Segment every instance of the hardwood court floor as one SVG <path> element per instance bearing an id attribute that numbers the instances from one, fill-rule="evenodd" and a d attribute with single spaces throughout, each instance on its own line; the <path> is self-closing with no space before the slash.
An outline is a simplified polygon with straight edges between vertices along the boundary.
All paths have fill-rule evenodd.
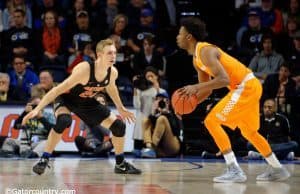
<path id="1" fill-rule="evenodd" d="M 32 167 L 36 160 L 22 160 L 0 159 L 0 194 L 30 193 L 47 194 L 51 194 L 48 190 L 52 189 L 52 193 L 67 194 L 109 194 L 113 193 L 122 194 L 164 194 L 175 193 L 192 194 L 196 193 L 211 194 L 298 194 L 300 182 L 300 165 L 295 163 L 284 164 L 292 174 L 292 178 L 285 182 L 256 183 L 255 177 L 265 169 L 265 164 L 261 162 L 251 163 L 241 163 L 241 166 L 248 176 L 247 182 L 240 184 L 233 184 L 213 183 L 211 178 L 223 172 L 224 164 L 222 161 L 195 160 L 181 159 L 174 160 L 144 159 L 127 159 L 137 167 L 143 170 L 143 175 L 118 175 L 113 173 L 114 162 L 114 158 L 106 159 L 55 158 L 51 163 L 51 169 L 45 174 L 41 176 L 35 175 L 31 172 Z M 203 168 L 200 168 L 199 164 L 203 164 Z"/>

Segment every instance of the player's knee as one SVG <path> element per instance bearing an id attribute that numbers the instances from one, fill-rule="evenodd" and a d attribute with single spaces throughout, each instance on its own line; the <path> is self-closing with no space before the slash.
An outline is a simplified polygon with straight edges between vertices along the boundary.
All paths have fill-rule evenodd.
<path id="1" fill-rule="evenodd" d="M 63 131 L 67 128 L 71 126 L 70 125 L 72 124 L 72 119 L 70 114 L 60 114 L 57 118 L 56 125 L 54 127 L 54 131 L 60 134 L 64 132 Z"/>
<path id="2" fill-rule="evenodd" d="M 116 119 L 112 124 L 110 127 L 110 129 L 112 133 L 115 137 L 122 137 L 126 134 L 125 133 L 126 126 L 124 122 L 118 119 Z"/>

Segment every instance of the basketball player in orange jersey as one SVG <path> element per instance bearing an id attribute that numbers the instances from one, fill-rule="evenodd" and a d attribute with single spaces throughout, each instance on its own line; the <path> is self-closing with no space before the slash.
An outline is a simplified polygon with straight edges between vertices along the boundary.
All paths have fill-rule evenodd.
<path id="1" fill-rule="evenodd" d="M 124 122 L 118 119 L 107 107 L 100 103 L 94 98 L 97 94 L 105 89 L 109 96 L 110 96 L 122 118 L 126 121 L 131 122 L 135 120 L 134 114 L 128 111 L 122 104 L 115 82 L 118 76 L 117 69 L 113 66 L 116 60 L 116 48 L 113 41 L 110 38 L 99 42 L 96 47 L 97 59 L 93 62 L 81 62 L 74 68 L 70 76 L 60 84 L 50 90 L 42 99 L 36 108 L 35 108 L 23 118 L 22 125 L 23 125 L 31 118 L 35 117 L 45 106 L 54 101 L 54 106 L 56 118 L 56 124 L 50 132 L 46 144 L 44 152 L 39 162 L 33 167 L 33 171 L 38 174 L 43 174 L 46 168 L 49 167 L 48 162 L 52 152 L 61 139 L 63 131 L 71 125 L 72 121 L 70 112 L 74 113 L 91 128 L 100 125 L 111 130 L 112 134 L 112 142 L 115 150 L 116 162 L 114 172 L 118 174 L 141 174 L 141 170 L 137 169 L 125 160 L 123 152 L 124 148 L 124 138 L 126 126 Z"/>
<path id="2" fill-rule="evenodd" d="M 214 182 L 244 182 L 248 179 L 240 167 L 232 150 L 230 141 L 227 135 L 220 125 L 225 125 L 233 129 L 239 127 L 243 136 L 264 156 L 269 166 L 263 174 L 257 176 L 256 181 L 281 181 L 289 178 L 290 174 L 279 162 L 266 140 L 258 133 L 259 125 L 259 102 L 262 92 L 262 88 L 258 79 L 254 77 L 252 72 L 236 59 L 230 56 L 226 53 L 216 46 L 203 41 L 206 35 L 206 25 L 198 18 L 191 17 L 182 19 L 181 25 L 177 39 L 177 43 L 180 48 L 184 49 L 191 55 L 193 55 L 193 60 L 194 68 L 197 70 L 199 83 L 192 85 L 188 85 L 180 89 L 181 95 L 197 95 L 201 102 L 211 94 L 212 90 L 225 87 L 229 87 L 229 93 L 222 99 L 215 106 L 206 117 L 204 121 L 206 127 L 212 136 L 223 155 L 227 165 L 227 169 L 225 173 L 213 179 Z"/>

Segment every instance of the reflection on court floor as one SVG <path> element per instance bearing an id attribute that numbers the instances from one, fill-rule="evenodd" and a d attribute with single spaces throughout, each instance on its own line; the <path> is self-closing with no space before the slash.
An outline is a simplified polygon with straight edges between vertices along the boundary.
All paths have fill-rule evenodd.
<path id="1" fill-rule="evenodd" d="M 167 194 L 174 193 L 191 194 L 195 193 L 212 194 L 258 194 L 262 193 L 267 194 L 298 194 L 300 182 L 300 166 L 298 162 L 284 164 L 292 174 L 291 178 L 285 182 L 257 183 L 255 180 L 256 175 L 261 173 L 266 166 L 264 162 L 242 162 L 241 165 L 248 177 L 247 183 L 237 184 L 212 183 L 212 178 L 222 173 L 225 165 L 222 160 L 180 159 L 147 159 L 128 159 L 138 167 L 144 170 L 142 175 L 118 175 L 113 173 L 114 165 L 114 159 L 90 159 L 68 158 L 56 158 L 51 161 L 51 168 L 46 174 L 39 176 L 32 173 L 31 169 L 36 160 L 0 159 L 0 193 L 16 193 L 38 191 L 41 193 L 53 192 L 75 194 L 109 194 L 113 193 L 120 194 L 130 194 L 134 193 L 141 194 Z"/>

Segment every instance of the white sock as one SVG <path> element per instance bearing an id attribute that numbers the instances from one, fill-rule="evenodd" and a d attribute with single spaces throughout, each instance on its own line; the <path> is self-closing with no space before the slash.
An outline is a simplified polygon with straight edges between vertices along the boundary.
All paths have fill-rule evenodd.
<path id="1" fill-rule="evenodd" d="M 233 152 L 233 151 L 228 152 L 230 153 L 224 154 L 223 155 L 227 165 L 229 165 L 233 163 L 234 164 L 237 166 L 239 166 L 237 162 L 236 158 Z"/>
<path id="2" fill-rule="evenodd" d="M 270 165 L 275 168 L 281 168 L 282 166 L 278 159 L 277 158 L 273 152 L 271 155 L 265 158 L 269 165 Z"/>

